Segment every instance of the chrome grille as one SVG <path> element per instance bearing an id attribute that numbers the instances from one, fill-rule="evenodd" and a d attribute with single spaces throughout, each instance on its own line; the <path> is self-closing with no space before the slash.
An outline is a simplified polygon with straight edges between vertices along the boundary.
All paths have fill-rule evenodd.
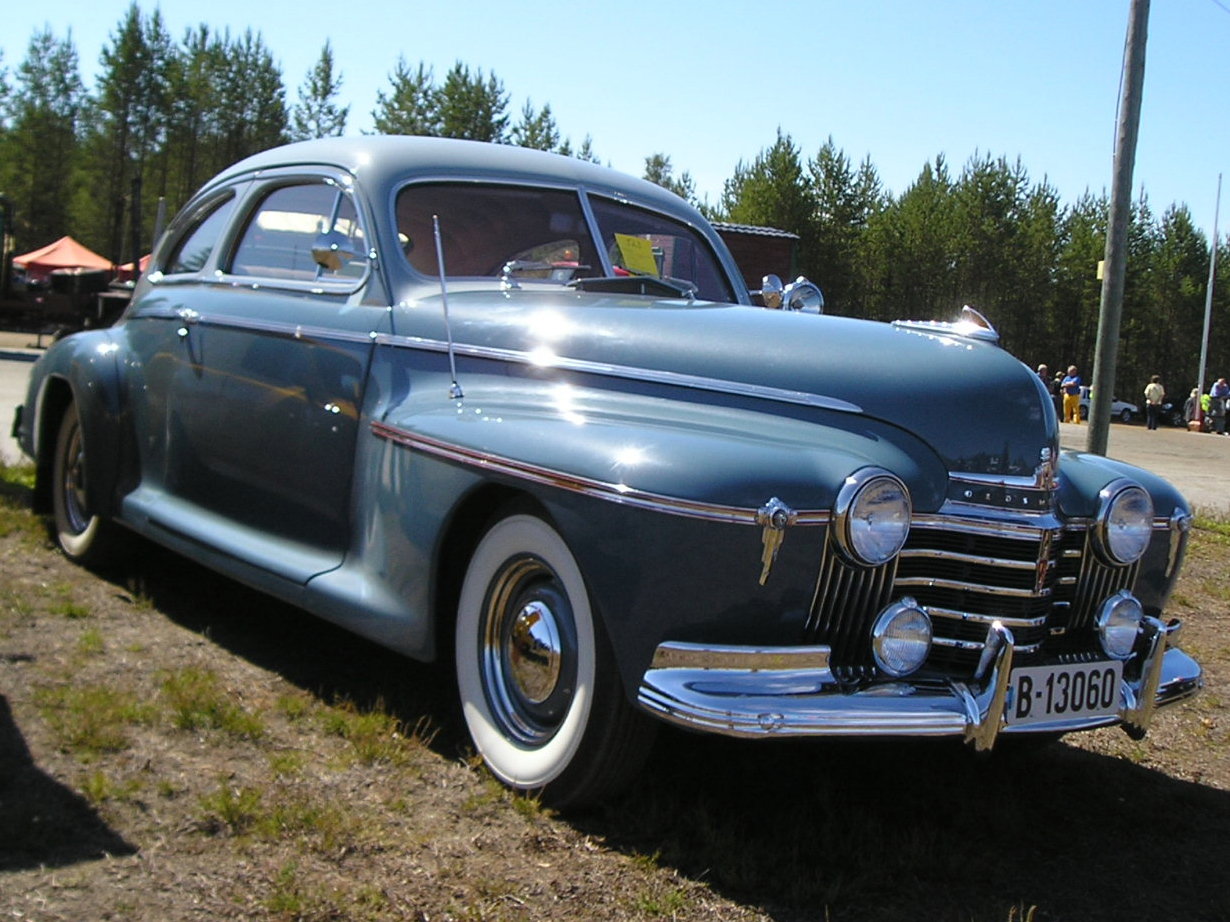
<path id="1" fill-rule="evenodd" d="M 897 560 L 880 568 L 861 568 L 848 563 L 830 546 L 825 551 L 819 586 L 807 625 L 806 642 L 831 645 L 834 670 L 852 680 L 873 670 L 869 638 L 874 618 L 890 601 L 910 595 L 930 612 L 934 630 L 934 646 L 926 668 L 957 677 L 973 676 L 991 622 L 999 620 L 1014 632 L 1018 662 L 1039 654 L 1072 654 L 1094 644 L 1092 629 L 1100 602 L 1117 591 L 1134 585 L 1137 567 L 1107 566 L 1092 551 L 1087 527 L 1080 525 L 1046 527 L 953 516 L 916 516 L 906 543 Z"/>

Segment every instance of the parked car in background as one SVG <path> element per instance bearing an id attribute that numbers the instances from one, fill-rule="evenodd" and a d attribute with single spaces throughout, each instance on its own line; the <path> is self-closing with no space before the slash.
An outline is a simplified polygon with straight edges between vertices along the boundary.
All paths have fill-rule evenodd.
<path id="1" fill-rule="evenodd" d="M 1060 454 L 1055 409 L 1037 376 L 998 345 L 996 332 L 972 310 L 953 321 L 869 322 L 822 314 L 815 286 L 765 281 L 756 306 L 724 244 L 698 211 L 659 187 L 586 162 L 502 145 L 418 138 L 368 138 L 300 143 L 253 156 L 210 180 L 171 224 L 118 324 L 57 341 L 36 364 L 15 431 L 37 466 L 36 502 L 51 513 L 63 552 L 84 564 L 103 560 L 132 531 L 416 659 L 450 658 L 472 744 L 500 780 L 562 807 L 599 799 L 635 777 L 658 722 L 738 737 L 954 737 L 985 751 L 1005 737 L 1042 738 L 1114 724 L 1143 735 L 1156 710 L 1197 692 L 1202 670 L 1178 645 L 1180 625 L 1165 612 L 1186 548 L 1191 510 L 1175 489 L 1151 473 L 1088 454 Z M 994 412 L 971 412 L 969 393 L 994 395 Z"/>
<path id="2" fill-rule="evenodd" d="M 1129 423 L 1140 416 L 1140 409 L 1138 405 L 1114 397 L 1111 406 L 1111 419 L 1125 423 Z M 1080 396 L 1080 415 L 1082 420 L 1088 420 L 1090 412 L 1091 403 L 1090 388 L 1082 385 Z"/>

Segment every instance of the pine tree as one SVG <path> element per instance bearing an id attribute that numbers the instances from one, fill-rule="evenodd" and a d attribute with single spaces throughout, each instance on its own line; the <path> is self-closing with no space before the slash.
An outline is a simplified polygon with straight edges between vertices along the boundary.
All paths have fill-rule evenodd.
<path id="1" fill-rule="evenodd" d="M 548 103 L 539 110 L 535 110 L 531 101 L 527 100 L 522 110 L 521 119 L 511 130 L 510 139 L 512 144 L 523 147 L 546 151 L 557 151 L 560 146 L 560 134 Z"/>
<path id="2" fill-rule="evenodd" d="M 78 56 L 70 36 L 60 41 L 46 28 L 31 38 L 25 59 L 19 64 L 9 106 L 11 121 L 0 142 L 3 146 L 1 186 L 15 208 L 15 245 L 19 250 L 45 244 L 70 232 L 70 208 L 74 184 L 73 167 L 78 150 L 80 122 L 84 113 L 85 93 L 79 73 Z"/>
<path id="3" fill-rule="evenodd" d="M 291 140 L 301 140 L 339 136 L 344 134 L 350 106 L 339 107 L 335 101 L 342 84 L 342 75 L 334 72 L 334 62 L 330 44 L 327 40 L 319 58 L 299 90 L 299 103 L 293 108 Z"/>
<path id="4" fill-rule="evenodd" d="M 438 92 L 437 100 L 440 134 L 444 137 L 501 143 L 507 140 L 508 117 L 506 113 L 509 98 L 502 84 L 494 74 L 485 78 L 481 69 L 471 72 L 467 66 L 459 62 L 451 68 Z"/>
<path id="5" fill-rule="evenodd" d="M 696 197 L 695 184 L 690 174 L 686 171 L 675 178 L 670 156 L 660 153 L 655 153 L 645 158 L 645 171 L 642 177 L 663 187 L 690 202 L 694 202 Z"/>
<path id="6" fill-rule="evenodd" d="M 391 91 L 387 94 L 383 91 L 377 92 L 377 107 L 372 113 L 375 131 L 380 134 L 438 136 L 440 132 L 437 97 L 432 71 L 420 62 L 416 71 L 411 72 L 404 58 L 399 56 L 395 70 L 390 76 Z"/>

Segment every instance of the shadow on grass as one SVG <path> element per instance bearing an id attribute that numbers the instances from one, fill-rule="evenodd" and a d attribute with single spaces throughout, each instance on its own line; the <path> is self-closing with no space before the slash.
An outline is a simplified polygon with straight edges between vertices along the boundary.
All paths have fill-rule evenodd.
<path id="1" fill-rule="evenodd" d="M 1226 920 L 1229 901 L 1223 884 L 1230 861 L 1230 794 L 1062 744 L 1013 759 L 978 759 L 957 743 L 918 741 L 872 742 L 743 742 L 664 731 L 636 789 L 602 808 L 563 819 L 609 847 L 633 855 L 645 855 L 734 901 L 756 907 L 774 920 L 936 920 L 1004 922 L 1037 906 L 1036 920 Z M 331 703 L 341 697 L 363 707 L 383 706 L 409 725 L 425 714 L 439 730 L 431 746 L 444 758 L 454 759 L 467 744 L 447 668 L 414 663 L 153 547 L 142 565 L 141 590 L 172 620 Z"/>
<path id="2" fill-rule="evenodd" d="M 131 855 L 136 849 L 111 829 L 82 797 L 45 774 L 37 767 L 13 718 L 7 700 L 0 695 L 0 872 L 45 867 L 61 867 L 107 855 Z"/>

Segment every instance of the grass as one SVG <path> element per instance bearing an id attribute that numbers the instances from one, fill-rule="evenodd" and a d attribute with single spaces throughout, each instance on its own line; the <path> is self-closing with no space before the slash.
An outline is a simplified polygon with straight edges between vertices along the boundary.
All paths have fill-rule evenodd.
<path id="1" fill-rule="evenodd" d="M 130 743 L 128 732 L 131 727 L 152 724 L 156 717 L 156 709 L 142 701 L 134 691 L 110 686 L 86 684 L 47 686 L 36 689 L 34 699 L 44 718 L 55 733 L 63 751 L 75 753 L 83 762 L 89 762 L 101 755 L 126 750 Z"/>
<path id="2" fill-rule="evenodd" d="M 379 763 L 402 767 L 412 764 L 430 744 L 435 732 L 428 720 L 422 717 L 413 727 L 407 727 L 401 720 L 389 713 L 384 702 L 379 699 L 373 708 L 364 710 L 347 700 L 341 699 L 321 716 L 321 724 L 326 733 L 340 737 L 349 743 L 351 754 L 360 764 L 369 765 Z"/>
<path id="3" fill-rule="evenodd" d="M 173 726 L 186 730 L 219 730 L 238 738 L 254 740 L 264 734 L 264 724 L 261 718 L 231 701 L 214 672 L 193 667 L 162 673 L 160 685 L 162 696 L 169 706 Z"/>

